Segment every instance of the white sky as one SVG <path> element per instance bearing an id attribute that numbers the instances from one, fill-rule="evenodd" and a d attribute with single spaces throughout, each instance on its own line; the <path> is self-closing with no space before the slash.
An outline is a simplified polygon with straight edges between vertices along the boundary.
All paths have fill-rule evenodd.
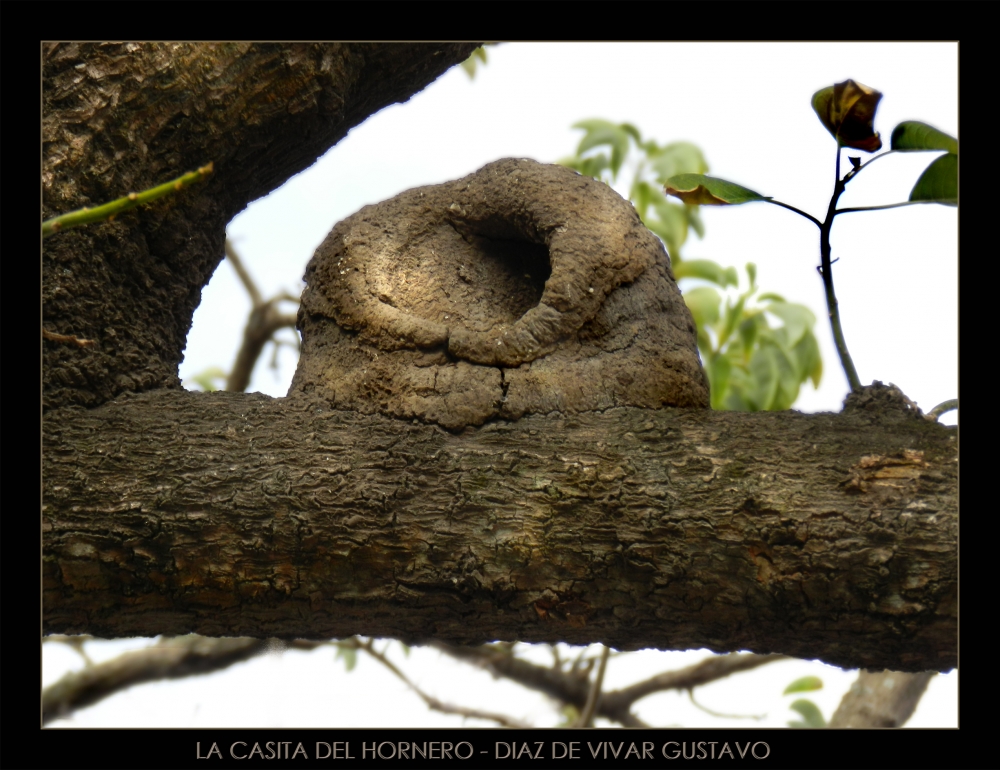
<path id="1" fill-rule="evenodd" d="M 922 120 L 954 136 L 958 133 L 958 46 L 953 43 L 621 43 L 617 44 L 508 44 L 490 48 L 473 81 L 455 67 L 405 104 L 388 107 L 359 126 L 310 168 L 236 217 L 227 231 L 266 297 L 287 290 L 298 296 L 306 262 L 336 222 L 363 207 L 413 187 L 460 178 L 501 157 L 527 157 L 550 163 L 573 153 L 582 133 L 569 127 L 581 119 L 596 117 L 633 124 L 659 143 L 688 139 L 703 148 L 711 173 L 823 217 L 833 189 L 835 145 L 809 105 L 817 89 L 850 78 L 884 92 L 875 123 L 886 146 L 893 127 L 904 119 Z M 834 275 L 846 339 L 862 382 L 893 382 L 925 410 L 958 393 L 957 211 L 952 207 L 927 205 L 839 216 L 833 229 Z M 432 713 L 376 662 L 360 657 L 358 668 L 348 675 L 330 650 L 263 657 L 211 676 L 134 688 L 57 724 L 64 726 L 440 726 L 462 724 L 461 719 Z M 805 411 L 838 411 L 848 388 L 834 350 L 818 273 L 818 230 L 796 214 L 765 203 L 724 208 L 702 207 L 706 238 L 687 241 L 684 258 L 710 258 L 726 266 L 757 262 L 759 287 L 812 307 L 825 366 L 820 389 L 805 384 L 795 408 Z M 770 715 L 765 721 L 716 719 L 691 706 L 686 696 L 664 694 L 639 702 L 638 714 L 652 723 L 691 726 L 781 726 L 795 716 L 781 690 L 804 672 L 823 677 L 825 690 L 809 694 L 828 718 L 856 675 L 818 664 L 794 661 L 764 667 L 697 690 L 696 699 L 717 712 Z M 421 649 L 406 659 L 394 644 L 395 660 L 440 699 L 508 712 L 541 725 L 556 723 L 544 699 Z M 229 264 L 224 261 L 202 296 L 179 375 L 185 379 L 214 365 L 229 370 L 251 305 Z M 934 154 L 913 153 L 883 159 L 856 178 L 840 201 L 841 208 L 901 202 Z M 605 683 L 611 689 L 704 658 L 705 652 L 642 653 L 612 658 Z M 957 726 L 957 675 L 936 676 L 909 726 Z M 282 347 L 277 372 L 260 361 L 249 390 L 284 396 L 294 370 L 295 353 Z M 81 664 L 75 653 L 56 643 L 43 646 L 45 683 Z M 87 646 L 95 659 L 146 641 L 123 640 Z"/>

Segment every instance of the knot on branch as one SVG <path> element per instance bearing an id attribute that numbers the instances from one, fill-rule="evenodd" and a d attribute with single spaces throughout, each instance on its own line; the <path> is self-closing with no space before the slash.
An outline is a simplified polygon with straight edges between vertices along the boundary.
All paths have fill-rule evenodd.
<path id="1" fill-rule="evenodd" d="M 633 207 L 606 185 L 565 168 L 519 159 L 504 159 L 458 181 L 409 190 L 385 202 L 367 207 L 336 225 L 309 263 L 299 316 L 303 350 L 290 393 L 310 393 L 329 401 L 333 407 L 431 421 L 455 431 L 493 418 L 516 419 L 528 413 L 579 412 L 620 406 L 657 407 L 708 407 L 708 382 L 699 364 L 693 320 L 678 291 L 663 244 L 643 226 Z"/>
<path id="2" fill-rule="evenodd" d="M 864 414 L 874 419 L 891 421 L 901 419 L 922 418 L 923 414 L 919 407 L 893 383 L 886 385 L 876 379 L 871 385 L 849 393 L 844 402 L 844 413 Z"/>

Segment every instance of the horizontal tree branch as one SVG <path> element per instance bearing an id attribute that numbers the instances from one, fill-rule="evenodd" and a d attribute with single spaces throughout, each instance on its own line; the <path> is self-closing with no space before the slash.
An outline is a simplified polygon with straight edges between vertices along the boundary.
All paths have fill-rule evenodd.
<path id="1" fill-rule="evenodd" d="M 44 419 L 44 631 L 108 637 L 190 633 L 218 636 L 341 638 L 357 634 L 471 645 L 493 640 L 605 644 L 617 648 L 744 650 L 815 658 L 846 667 L 947 670 L 956 664 L 957 449 L 953 431 L 869 398 L 842 414 L 749 414 L 670 409 L 534 416 L 451 434 L 436 426 L 331 410 L 322 403 L 249 394 L 161 391 L 125 397 L 90 412 L 75 408 L 52 410 Z"/>

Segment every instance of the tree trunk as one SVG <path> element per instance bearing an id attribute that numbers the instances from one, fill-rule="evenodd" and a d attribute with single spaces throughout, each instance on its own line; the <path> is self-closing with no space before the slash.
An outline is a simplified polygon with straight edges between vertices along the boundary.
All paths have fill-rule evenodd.
<path id="1" fill-rule="evenodd" d="M 288 400 L 241 394 L 182 392 L 175 372 L 201 290 L 223 255 L 224 226 L 236 212 L 307 166 L 367 115 L 420 89 L 475 48 L 470 44 L 310 45 L 58 44 L 44 49 L 43 194 L 46 217 L 152 186 L 212 161 L 216 172 L 202 185 L 110 221 L 60 233 L 47 240 L 43 256 L 43 329 L 95 341 L 84 349 L 48 339 L 44 347 L 44 632 L 121 636 L 187 633 L 318 638 L 358 634 L 470 644 L 490 640 L 602 642 L 621 649 L 701 647 L 783 653 L 853 667 L 944 670 L 956 665 L 957 448 L 954 431 L 918 418 L 886 387 L 855 394 L 842 415 L 716 413 L 708 410 L 622 408 L 571 415 L 535 414 L 450 433 L 432 424 L 338 411 L 304 393 Z"/>

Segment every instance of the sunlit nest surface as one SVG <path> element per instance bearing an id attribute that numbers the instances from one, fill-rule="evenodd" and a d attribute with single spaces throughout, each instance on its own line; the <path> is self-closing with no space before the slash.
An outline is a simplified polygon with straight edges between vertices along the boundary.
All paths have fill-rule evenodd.
<path id="1" fill-rule="evenodd" d="M 454 182 L 414 189 L 362 210 L 338 224 L 317 251 L 307 270 L 299 321 L 304 346 L 290 395 L 307 393 L 325 398 L 335 407 L 433 421 L 453 430 L 495 418 L 515 419 L 527 413 L 574 412 L 621 406 L 708 406 L 707 382 L 698 362 L 693 323 L 676 287 L 661 242 L 642 225 L 632 206 L 605 185 L 565 168 L 506 158 Z"/>

